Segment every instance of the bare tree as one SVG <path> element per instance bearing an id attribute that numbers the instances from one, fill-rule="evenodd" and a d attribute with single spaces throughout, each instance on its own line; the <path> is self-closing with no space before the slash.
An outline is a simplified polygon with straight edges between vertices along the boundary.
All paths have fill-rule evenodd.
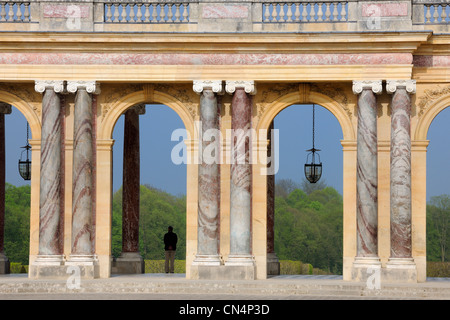
<path id="1" fill-rule="evenodd" d="M 300 188 L 300 185 L 291 179 L 281 179 L 275 183 L 275 192 L 276 196 L 284 197 L 285 198 L 286 197 L 293 191 Z"/>

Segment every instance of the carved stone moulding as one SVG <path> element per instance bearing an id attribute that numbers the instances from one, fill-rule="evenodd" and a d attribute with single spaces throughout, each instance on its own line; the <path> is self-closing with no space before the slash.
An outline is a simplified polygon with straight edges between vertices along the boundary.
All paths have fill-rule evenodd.
<path id="1" fill-rule="evenodd" d="M 55 91 L 53 92 L 59 93 L 63 93 L 64 91 L 64 81 L 62 80 L 36 80 L 35 83 L 35 91 L 42 93 L 47 89 L 51 89 Z"/>
<path id="2" fill-rule="evenodd" d="M 67 81 L 67 91 L 70 93 L 75 93 L 77 90 L 82 89 L 86 90 L 88 93 L 95 94 L 100 94 L 100 84 L 95 81 Z"/>
<path id="3" fill-rule="evenodd" d="M 386 89 L 388 93 L 393 93 L 398 89 L 396 88 L 404 87 L 408 93 L 413 94 L 415 94 L 416 90 L 416 80 L 387 80 L 386 83 Z"/>
<path id="4" fill-rule="evenodd" d="M 224 93 L 223 89 L 222 82 L 221 80 L 194 80 L 193 85 L 193 91 L 199 94 L 203 92 L 202 91 L 206 89 L 210 89 L 215 93 L 219 94 L 223 94 Z"/>
<path id="5" fill-rule="evenodd" d="M 369 89 L 373 91 L 373 93 L 377 94 L 381 94 L 382 92 L 382 80 L 355 80 L 352 87 L 354 95 L 355 94 L 359 94 L 365 89 Z"/>
<path id="6" fill-rule="evenodd" d="M 227 80 L 226 83 L 225 91 L 230 94 L 232 94 L 235 92 L 236 88 L 243 88 L 245 92 L 249 94 L 254 95 L 256 94 L 256 89 L 254 81 L 231 81 Z"/>

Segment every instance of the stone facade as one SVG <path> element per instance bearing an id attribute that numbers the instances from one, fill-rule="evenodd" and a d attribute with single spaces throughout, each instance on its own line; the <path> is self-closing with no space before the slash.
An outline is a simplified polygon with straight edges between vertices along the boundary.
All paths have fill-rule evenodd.
<path id="1" fill-rule="evenodd" d="M 17 108 L 28 120 L 32 133 L 32 162 L 30 229 L 30 278 L 67 277 L 67 267 L 79 266 L 87 278 L 110 277 L 111 272 L 142 273 L 143 269 L 137 243 L 139 214 L 136 195 L 139 147 L 128 137 L 138 135 L 139 107 L 148 103 L 162 103 L 175 110 L 182 120 L 188 133 L 187 195 L 186 268 L 188 278 L 261 279 L 280 271 L 273 243 L 273 176 L 267 175 L 267 159 L 272 155 L 268 132 L 277 113 L 293 104 L 318 103 L 335 115 L 342 128 L 344 211 L 343 254 L 344 280 L 364 281 L 368 268 L 380 268 L 385 281 L 424 282 L 426 278 L 426 169 L 427 131 L 434 117 L 450 104 L 450 62 L 447 4 L 435 1 L 349 1 L 344 2 L 324 1 L 314 7 L 314 13 L 305 11 L 307 1 L 294 1 L 285 5 L 258 1 L 181 3 L 170 1 L 160 2 L 168 8 L 161 14 L 153 10 L 155 4 L 147 1 L 128 1 L 128 12 L 121 1 L 85 1 L 66 3 L 54 1 L 29 1 L 22 6 L 19 18 L 5 9 L 4 32 L 0 34 L 0 101 Z M 112 152 L 114 144 L 112 134 L 116 121 L 124 113 L 128 119 L 126 143 L 126 178 L 123 253 L 115 262 L 111 256 Z M 201 121 L 203 131 L 216 128 L 224 139 L 213 143 L 201 142 L 195 121 Z M 223 163 L 198 161 L 199 151 L 218 148 Z M 3 219 L 0 211 L 0 272 L 6 272 L 7 259 L 2 252 Z M 245 134 L 225 140 L 229 129 L 239 129 Z"/>

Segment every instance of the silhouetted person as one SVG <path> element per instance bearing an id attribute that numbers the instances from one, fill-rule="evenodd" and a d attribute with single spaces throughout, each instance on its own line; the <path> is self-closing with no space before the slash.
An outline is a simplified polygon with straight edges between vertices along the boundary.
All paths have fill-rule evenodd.
<path id="1" fill-rule="evenodd" d="M 176 251 L 177 237 L 176 233 L 173 232 L 173 228 L 174 227 L 170 226 L 168 228 L 168 232 L 164 235 L 165 253 L 165 272 L 168 273 L 174 273 L 174 260 Z"/>

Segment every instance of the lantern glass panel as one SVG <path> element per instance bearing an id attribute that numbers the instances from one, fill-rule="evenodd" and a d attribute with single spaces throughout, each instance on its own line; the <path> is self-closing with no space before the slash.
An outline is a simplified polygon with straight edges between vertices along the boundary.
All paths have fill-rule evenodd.
<path id="1" fill-rule="evenodd" d="M 320 162 L 319 164 L 313 163 L 307 164 L 309 163 L 305 164 L 305 175 L 307 179 L 310 183 L 315 183 L 320 180 L 322 173 L 322 165 Z"/>
<path id="2" fill-rule="evenodd" d="M 30 180 L 31 178 L 31 161 L 27 160 L 25 161 L 19 161 L 19 172 L 21 176 L 24 180 Z"/>

